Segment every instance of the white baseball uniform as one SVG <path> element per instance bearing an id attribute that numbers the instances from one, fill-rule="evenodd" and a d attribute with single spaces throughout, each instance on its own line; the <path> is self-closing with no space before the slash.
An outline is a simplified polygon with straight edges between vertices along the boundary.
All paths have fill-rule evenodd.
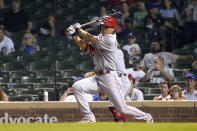
<path id="1" fill-rule="evenodd" d="M 96 43 L 92 45 L 94 46 L 95 50 L 93 57 L 94 62 L 95 66 L 95 72 L 97 72 L 97 75 L 92 77 L 83 79 L 74 83 L 72 87 L 81 111 L 82 111 L 83 115 L 84 115 L 83 120 L 88 120 L 95 121 L 95 117 L 93 113 L 92 113 L 88 104 L 88 102 L 84 94 L 87 93 L 97 93 L 103 90 L 108 96 L 113 103 L 116 109 L 122 113 L 128 115 L 130 115 L 138 119 L 148 120 L 152 119 L 151 115 L 143 112 L 134 107 L 129 106 L 125 104 L 124 96 L 122 94 L 120 81 L 118 80 L 118 76 L 116 72 L 116 66 L 117 58 L 116 54 L 117 48 L 117 44 L 116 35 L 114 34 L 108 34 L 104 36 L 102 35 L 95 37 Z"/>

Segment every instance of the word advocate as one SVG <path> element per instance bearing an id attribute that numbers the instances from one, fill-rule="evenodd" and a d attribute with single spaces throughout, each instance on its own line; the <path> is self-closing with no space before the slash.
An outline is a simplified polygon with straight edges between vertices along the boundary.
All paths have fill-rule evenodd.
<path id="1" fill-rule="evenodd" d="M 43 117 L 26 117 L 28 118 L 22 117 L 9 117 L 8 113 L 5 113 L 4 117 L 1 117 L 0 119 L 0 123 L 33 123 L 31 122 L 38 123 L 54 123 L 58 122 L 58 119 L 55 117 L 48 117 L 47 113 L 46 115 L 45 113 Z"/>

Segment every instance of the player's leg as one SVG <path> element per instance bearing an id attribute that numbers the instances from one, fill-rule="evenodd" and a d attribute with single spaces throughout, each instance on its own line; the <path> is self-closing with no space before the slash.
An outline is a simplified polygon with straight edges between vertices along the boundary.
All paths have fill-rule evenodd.
<path id="1" fill-rule="evenodd" d="M 85 121 L 90 121 L 94 122 L 95 121 L 95 117 L 93 113 L 91 111 L 87 100 L 84 93 L 96 93 L 100 91 L 100 89 L 97 84 L 97 82 L 95 78 L 96 77 L 89 77 L 91 78 L 86 78 L 78 81 L 74 83 L 72 87 L 73 87 L 73 91 L 79 105 L 80 109 L 82 112 L 84 116 L 83 119 Z"/>
<path id="2" fill-rule="evenodd" d="M 130 91 L 131 87 L 131 83 L 129 79 L 128 80 L 128 76 L 127 76 L 118 77 L 121 79 L 121 91 L 123 94 L 125 99 L 127 97 Z M 117 110 L 114 106 L 113 103 L 110 102 L 109 110 L 112 112 L 114 119 L 116 122 L 126 122 L 127 120 L 126 121 L 126 116 L 122 113 Z"/>
<path id="3" fill-rule="evenodd" d="M 126 105 L 123 94 L 122 93 L 120 88 L 121 88 L 119 83 L 120 83 L 118 79 L 117 74 L 113 72 L 112 72 L 108 75 L 106 75 L 101 78 L 102 84 L 103 82 L 102 87 L 105 92 L 109 97 L 112 102 L 117 110 L 124 114 L 133 116 L 134 117 L 137 119 L 142 119 L 148 121 L 152 119 L 151 115 L 140 110 L 134 107 L 133 107 Z"/>

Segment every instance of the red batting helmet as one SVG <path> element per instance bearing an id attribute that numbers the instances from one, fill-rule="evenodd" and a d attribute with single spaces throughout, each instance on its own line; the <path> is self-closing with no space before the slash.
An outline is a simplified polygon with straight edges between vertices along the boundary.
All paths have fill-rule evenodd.
<path id="1" fill-rule="evenodd" d="M 115 28 L 117 26 L 116 19 L 110 16 L 107 16 L 103 18 L 101 24 L 102 25 L 109 26 L 110 27 L 114 27 Z"/>

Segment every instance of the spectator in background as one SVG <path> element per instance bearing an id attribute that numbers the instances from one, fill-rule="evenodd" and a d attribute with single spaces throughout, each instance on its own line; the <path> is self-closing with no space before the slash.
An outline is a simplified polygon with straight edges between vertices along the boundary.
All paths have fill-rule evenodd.
<path id="1" fill-rule="evenodd" d="M 3 21 L 2 23 L 6 31 L 10 32 L 14 32 L 25 31 L 30 32 L 31 30 L 31 22 L 29 21 L 29 17 L 27 13 L 28 12 L 24 12 L 26 11 L 20 9 L 21 1 L 19 0 L 11 0 L 11 7 L 9 12 L 5 14 L 4 19 L 3 17 Z"/>
<path id="2" fill-rule="evenodd" d="M 131 88 L 129 93 L 127 97 L 126 95 L 125 101 L 143 101 L 144 99 L 142 91 L 141 91 L 138 89 L 136 89 L 132 78 L 131 80 Z"/>
<path id="3" fill-rule="evenodd" d="M 182 95 L 182 91 L 181 87 L 177 85 L 173 85 L 170 90 L 170 95 L 172 100 L 185 100 L 185 99 Z"/>
<path id="4" fill-rule="evenodd" d="M 132 18 L 128 17 L 125 19 L 125 28 L 123 28 L 122 32 L 118 33 L 117 36 L 118 34 L 118 38 L 122 39 L 126 39 L 128 36 L 130 32 L 135 32 L 134 26 L 134 22 Z"/>
<path id="5" fill-rule="evenodd" d="M 41 39 L 46 39 L 50 37 L 54 37 L 55 35 L 55 19 L 53 15 L 49 15 L 39 27 L 36 32 Z"/>
<path id="6" fill-rule="evenodd" d="M 175 63 L 178 59 L 180 60 L 189 59 L 193 59 L 193 56 L 191 55 L 175 55 L 169 52 L 165 52 L 161 51 L 160 41 L 156 40 L 154 41 L 152 41 L 151 46 L 150 53 L 146 53 L 141 63 L 141 67 L 145 70 L 153 69 L 154 67 L 154 58 L 157 56 L 159 56 L 164 59 L 164 65 L 165 67 L 169 67 L 169 65 Z"/>
<path id="7" fill-rule="evenodd" d="M 140 61 L 141 62 L 139 57 L 137 57 L 133 59 L 133 63 L 132 68 L 128 68 L 127 71 L 128 74 L 131 74 L 133 79 L 135 83 L 137 83 L 144 77 L 145 73 L 142 69 L 141 71 L 140 65 Z"/>
<path id="8" fill-rule="evenodd" d="M 148 38 L 149 41 L 153 41 L 156 40 L 160 41 L 161 45 L 161 48 L 165 46 L 166 40 L 165 32 L 159 28 L 157 26 L 156 28 L 153 20 L 153 19 L 149 17 L 149 18 L 146 19 L 145 26 L 146 27 L 145 38 Z"/>
<path id="9" fill-rule="evenodd" d="M 158 5 L 155 3 L 150 3 L 148 6 L 149 15 L 145 18 L 145 22 L 147 18 L 149 18 L 153 19 L 154 23 L 155 23 L 155 27 L 162 28 L 164 28 L 164 22 L 165 22 L 160 13 L 159 12 L 159 5 Z"/>
<path id="10" fill-rule="evenodd" d="M 30 33 L 26 33 L 23 38 L 23 39 L 22 43 L 20 47 L 20 51 L 24 51 L 26 53 L 31 55 L 37 53 L 35 52 L 40 51 L 40 48 L 34 35 Z"/>
<path id="11" fill-rule="evenodd" d="M 154 60 L 154 68 L 147 71 L 147 72 L 143 78 L 142 79 L 143 83 L 144 82 L 159 83 L 163 81 L 167 81 L 172 82 L 174 79 L 174 74 L 172 70 L 173 69 L 167 68 L 169 67 L 164 67 L 164 62 L 163 58 L 159 57 L 155 57 Z"/>
<path id="12" fill-rule="evenodd" d="M 165 82 L 161 82 L 159 86 L 161 90 L 161 95 L 153 98 L 153 100 L 160 101 L 167 101 L 171 99 L 171 96 L 169 95 L 170 93 L 170 86 L 169 82 L 163 81 Z"/>
<path id="13" fill-rule="evenodd" d="M 178 43 L 176 43 L 176 41 L 180 35 L 179 27 L 179 23 L 178 23 L 180 18 L 179 17 L 177 10 L 174 7 L 173 9 L 172 0 L 163 0 L 164 8 L 160 10 L 160 14 L 161 14 L 165 21 L 165 24 L 166 34 L 168 38 L 167 41 L 169 41 L 165 44 L 169 44 L 165 46 L 166 50 L 171 51 L 173 47 L 175 47 L 180 46 L 180 42 Z"/>
<path id="14" fill-rule="evenodd" d="M 0 88 L 0 101 L 6 101 L 4 102 L 8 101 L 8 97 L 6 93 L 4 92 L 2 88 Z"/>
<path id="15" fill-rule="evenodd" d="M 1 9 L 5 8 L 4 1 L 5 0 L 0 0 L 0 9 Z"/>
<path id="16" fill-rule="evenodd" d="M 61 97 L 59 101 L 72 102 L 77 102 L 75 95 L 74 97 L 73 89 L 72 88 L 68 88 Z M 86 99 L 89 101 L 93 101 L 93 95 L 91 94 L 85 93 Z M 79 77 L 75 79 L 75 81 L 79 81 L 79 80 L 83 79 L 83 77 Z M 85 74 L 88 78 L 90 76 L 86 74 Z"/>
<path id="17" fill-rule="evenodd" d="M 6 55 L 10 53 L 10 52 L 14 52 L 15 50 L 13 41 L 12 41 L 10 37 L 9 39 L 9 37 L 5 35 L 5 29 L 2 27 L 0 27 L 0 54 L 2 55 Z"/>
<path id="18" fill-rule="evenodd" d="M 128 35 L 127 39 L 128 43 L 128 44 L 123 46 L 122 49 L 123 50 L 127 51 L 127 52 L 129 56 L 129 62 L 132 66 L 133 63 L 133 59 L 136 57 L 139 57 L 140 59 L 141 51 L 139 46 L 136 42 L 135 44 L 136 40 L 136 34 L 134 32 L 130 32 Z"/>
<path id="19" fill-rule="evenodd" d="M 176 9 L 172 7 L 172 0 L 163 0 L 164 2 L 164 8 L 162 9 L 160 9 L 160 13 L 162 17 L 167 21 L 165 22 L 169 22 L 169 27 L 173 28 L 171 27 L 176 26 L 177 26 L 177 24 L 173 24 L 177 22 L 178 22 L 180 18 L 178 13 Z"/>
<path id="20" fill-rule="evenodd" d="M 90 25 L 90 27 L 86 28 L 86 32 L 87 31 L 93 34 L 99 34 L 100 30 L 100 23 L 97 23 Z M 98 16 L 94 16 L 91 20 L 92 21 L 97 20 L 102 17 L 107 16 L 107 8 L 105 6 L 101 6 L 99 10 Z"/>
<path id="21" fill-rule="evenodd" d="M 99 92 L 101 93 L 97 94 L 93 97 L 93 101 L 109 101 L 109 99 L 107 95 L 108 94 L 103 93 L 105 92 Z"/>
<path id="22" fill-rule="evenodd" d="M 122 12 L 124 14 L 121 15 L 120 24 L 124 29 L 125 27 L 125 19 L 128 17 L 132 17 L 129 15 L 131 15 L 129 11 L 129 5 L 125 2 L 123 2 L 121 6 Z"/>
<path id="23" fill-rule="evenodd" d="M 123 1 L 124 2 L 125 2 L 130 6 L 134 4 L 134 0 L 109 0 L 108 5 L 110 7 L 121 7 Z"/>
<path id="24" fill-rule="evenodd" d="M 74 95 L 73 90 L 72 88 L 68 88 L 64 93 L 60 99 L 60 101 L 71 102 L 77 102 L 77 101 Z M 91 94 L 87 94 L 87 92 L 85 95 L 88 101 L 93 101 L 93 96 Z"/>
<path id="25" fill-rule="evenodd" d="M 187 100 L 197 100 L 197 90 L 195 90 L 196 82 L 196 76 L 193 74 L 189 74 L 185 76 L 186 80 L 186 87 L 184 91 L 183 90 L 182 94 L 185 98 Z"/>
<path id="26" fill-rule="evenodd" d="M 184 36 L 184 44 L 190 44 L 196 40 L 197 40 L 197 1 L 195 0 L 189 0 L 191 1 L 187 1 L 186 5 L 183 9 L 183 19 L 185 22 L 183 33 L 184 33 L 183 38 Z"/>
<path id="27" fill-rule="evenodd" d="M 133 16 L 134 22 L 134 27 L 139 27 L 140 28 L 144 27 L 144 23 L 145 19 L 148 14 L 148 11 L 146 10 L 145 3 L 142 1 L 138 1 L 137 4 L 137 10 L 138 11 L 134 12 Z"/>

